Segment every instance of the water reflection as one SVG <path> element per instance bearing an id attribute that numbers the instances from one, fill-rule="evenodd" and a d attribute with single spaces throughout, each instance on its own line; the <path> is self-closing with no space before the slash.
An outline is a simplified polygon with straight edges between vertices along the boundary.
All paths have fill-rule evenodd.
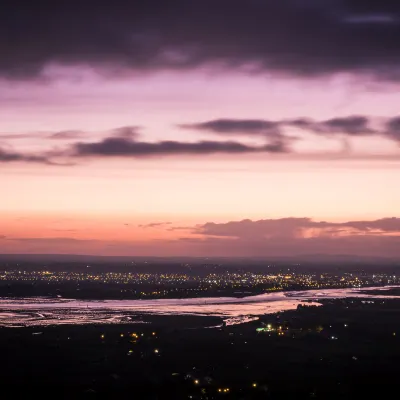
<path id="1" fill-rule="evenodd" d="M 184 315 L 215 316 L 224 317 L 227 325 L 248 322 L 260 315 L 295 309 L 306 301 L 308 305 L 314 305 L 319 306 L 318 299 L 341 298 L 355 297 L 360 298 L 397 298 L 399 297 L 385 295 L 384 291 L 393 287 L 384 287 L 355 289 L 336 289 L 297 291 L 270 293 L 240 298 L 225 297 L 221 298 L 167 299 L 149 300 L 115 300 L 93 301 L 80 301 L 72 299 L 52 298 L 1 298 L 0 303 L 0 326 L 36 326 L 70 324 L 107 324 L 141 322 L 139 318 L 141 314 L 170 315 Z M 366 294 L 362 292 L 380 289 L 382 294 Z"/>

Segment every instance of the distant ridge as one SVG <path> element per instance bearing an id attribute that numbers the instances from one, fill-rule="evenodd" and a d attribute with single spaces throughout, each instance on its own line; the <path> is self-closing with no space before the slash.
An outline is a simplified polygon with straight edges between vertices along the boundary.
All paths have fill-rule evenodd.
<path id="1" fill-rule="evenodd" d="M 208 257 L 181 256 L 177 257 L 139 256 L 104 256 L 77 254 L 0 254 L 0 261 L 5 262 L 10 261 L 14 262 L 19 261 L 42 262 L 117 262 L 130 262 L 134 261 L 141 262 L 149 261 L 157 263 L 170 262 L 218 263 L 228 261 L 234 264 L 245 262 L 256 263 L 286 264 L 289 263 L 328 263 L 371 264 L 396 264 L 400 263 L 400 259 L 385 257 L 370 257 L 344 254 L 340 255 L 318 254 L 314 254 L 284 257 Z"/>

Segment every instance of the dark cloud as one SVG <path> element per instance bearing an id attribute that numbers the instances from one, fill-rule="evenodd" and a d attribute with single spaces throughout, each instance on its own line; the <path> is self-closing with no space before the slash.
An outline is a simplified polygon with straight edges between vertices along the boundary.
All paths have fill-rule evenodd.
<path id="1" fill-rule="evenodd" d="M 141 158 L 161 156 L 262 153 L 293 153 L 292 146 L 293 141 L 300 138 L 287 135 L 287 129 L 296 128 L 307 132 L 324 136 L 337 135 L 343 140 L 345 150 L 352 149 L 346 137 L 355 137 L 376 135 L 400 142 L 400 117 L 378 119 L 373 117 L 353 115 L 354 116 L 338 117 L 320 121 L 304 117 L 293 119 L 275 120 L 277 121 L 258 119 L 245 120 L 223 118 L 195 123 L 178 125 L 182 128 L 223 135 L 242 136 L 258 136 L 266 143 L 262 145 L 252 145 L 243 143 L 239 141 L 225 141 L 203 140 L 195 142 L 188 142 L 168 140 L 155 142 L 141 141 L 139 135 L 141 127 L 127 126 L 103 132 L 106 138 L 96 141 L 90 141 L 74 142 L 66 147 L 35 154 L 22 153 L 17 151 L 0 148 L 0 162 L 31 162 L 60 165 L 74 165 L 70 160 L 86 157 L 124 157 Z M 46 137 L 57 139 L 71 139 L 81 137 L 90 137 L 89 133 L 77 130 L 48 133 Z M 36 133 L 17 135 L 0 135 L 6 142 L 8 138 L 32 138 Z M 378 128 L 371 127 L 378 121 Z M 58 162 L 61 158 L 65 162 Z"/>
<path id="2" fill-rule="evenodd" d="M 370 127 L 370 118 L 363 116 L 349 116 L 347 117 L 340 117 L 322 121 L 314 121 L 310 119 L 302 118 L 287 122 L 287 125 L 293 126 L 313 132 L 323 134 L 342 134 L 358 136 L 359 135 L 370 135 L 380 133 Z"/>
<path id="3" fill-rule="evenodd" d="M 366 0 L 288 0 L 272 1 L 250 0 L 206 0 L 198 1 L 172 0 L 167 2 L 160 0 L 116 0 L 112 2 L 103 0 L 76 2 L 42 0 L 35 2 L 3 0 L 0 15 L 0 53 L 0 72 L 3 76 L 28 77 L 39 74 L 45 65 L 53 63 L 87 65 L 96 66 L 118 75 L 124 70 L 178 69 L 195 67 L 210 63 L 236 68 L 254 66 L 255 70 L 278 72 L 291 75 L 314 76 L 328 73 L 347 72 L 368 72 L 387 79 L 399 80 L 400 50 L 400 2 L 393 0 L 370 1 Z"/>
<path id="4" fill-rule="evenodd" d="M 38 155 L 33 155 L 5 150 L 0 148 L 0 163 L 19 162 L 27 162 L 47 164 L 51 164 L 51 162 L 46 156 Z"/>
<path id="5" fill-rule="evenodd" d="M 138 225 L 138 227 L 146 229 L 149 228 L 153 228 L 165 226 L 170 225 L 173 223 L 171 222 L 152 222 L 154 223 L 144 224 Z"/>
<path id="6" fill-rule="evenodd" d="M 382 118 L 378 119 L 373 117 L 358 115 L 352 115 L 343 117 L 337 117 L 325 120 L 316 120 L 306 117 L 302 117 L 294 119 L 270 120 L 257 119 L 249 120 L 232 119 L 224 118 L 189 124 L 182 124 L 177 126 L 184 129 L 190 129 L 222 135 L 237 135 L 258 136 L 273 140 L 283 145 L 289 145 L 294 140 L 299 138 L 292 137 L 285 134 L 285 129 L 292 128 L 296 128 L 311 133 L 328 136 L 338 135 L 352 137 L 372 136 L 373 135 L 383 137 L 400 142 L 400 117 L 386 118 Z M 348 142 L 344 142 L 346 150 L 350 147 Z M 373 127 L 374 121 L 378 127 Z"/>
<path id="7" fill-rule="evenodd" d="M 112 130 L 110 133 L 114 136 L 122 138 L 130 139 L 134 139 L 138 137 L 139 135 L 139 129 L 141 128 L 134 126 L 123 126 L 125 127 L 120 127 Z"/>
<path id="8" fill-rule="evenodd" d="M 192 124 L 186 124 L 178 125 L 182 128 L 192 129 L 222 134 L 256 134 L 256 135 L 269 133 L 276 134 L 282 123 L 278 121 L 270 121 L 258 119 L 217 119 L 204 122 Z"/>
<path id="9" fill-rule="evenodd" d="M 389 120 L 386 125 L 386 135 L 393 139 L 400 142 L 400 117 L 396 117 Z"/>
<path id="10" fill-rule="evenodd" d="M 286 140 L 281 140 L 277 139 L 270 143 L 263 146 L 261 151 L 267 152 L 270 153 L 290 153 L 291 151 L 288 145 Z"/>
<path id="11" fill-rule="evenodd" d="M 286 119 L 273 121 L 269 120 L 255 119 L 250 120 L 242 119 L 219 119 L 191 124 L 184 124 L 178 125 L 182 128 L 198 130 L 220 134 L 237 135 L 265 135 L 285 139 L 285 136 L 281 134 L 282 129 L 289 127 L 295 127 L 312 132 L 320 134 L 331 134 L 364 135 L 379 134 L 380 132 L 371 128 L 371 118 L 364 116 L 352 115 L 354 116 L 340 117 L 319 121 L 304 117 L 291 120 Z"/>
<path id="12" fill-rule="evenodd" d="M 97 156 L 108 157 L 112 156 L 125 157 L 145 157 L 175 155 L 196 155 L 219 154 L 229 154 L 260 153 L 264 152 L 269 153 L 280 153 L 288 151 L 284 143 L 279 142 L 274 142 L 261 146 L 252 146 L 232 141 L 223 141 L 225 142 L 213 141 L 183 142 L 173 141 L 144 142 L 122 137 L 110 137 L 98 142 L 86 143 L 78 143 L 73 146 L 72 151 L 72 155 L 76 157 L 84 157 Z"/>

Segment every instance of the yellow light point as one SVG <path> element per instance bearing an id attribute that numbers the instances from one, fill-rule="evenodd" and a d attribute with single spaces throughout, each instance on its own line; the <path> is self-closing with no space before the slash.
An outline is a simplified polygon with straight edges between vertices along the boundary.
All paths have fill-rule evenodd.
<path id="1" fill-rule="evenodd" d="M 222 389 L 220 388 L 219 387 L 218 392 L 222 392 Z"/>
<path id="2" fill-rule="evenodd" d="M 199 384 L 199 380 L 194 380 L 194 384 L 197 384 L 195 385 Z"/>
<path id="3" fill-rule="evenodd" d="M 120 337 L 124 337 L 124 334 L 120 334 Z"/>
<path id="4" fill-rule="evenodd" d="M 152 335 L 155 336 L 156 334 L 156 332 L 152 332 Z"/>
<path id="5" fill-rule="evenodd" d="M 396 333 L 394 331 L 393 336 L 396 336 Z"/>
<path id="6" fill-rule="evenodd" d="M 105 335 L 103 333 L 100 337 L 102 338 L 100 339 L 104 339 L 105 337 Z"/>
<path id="7" fill-rule="evenodd" d="M 157 349 L 154 350 L 155 353 L 159 353 L 159 350 Z"/>
<path id="8" fill-rule="evenodd" d="M 257 383 L 253 383 L 252 385 L 253 387 L 257 387 Z"/>

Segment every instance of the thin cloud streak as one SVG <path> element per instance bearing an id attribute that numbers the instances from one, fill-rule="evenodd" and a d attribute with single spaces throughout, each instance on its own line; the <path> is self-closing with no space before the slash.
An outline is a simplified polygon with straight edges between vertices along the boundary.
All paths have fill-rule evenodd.
<path id="1" fill-rule="evenodd" d="M 352 115 L 344 117 L 336 117 L 329 119 L 320 121 L 307 117 L 301 117 L 294 119 L 271 120 L 255 119 L 251 120 L 243 119 L 234 119 L 224 118 L 195 123 L 189 123 L 177 125 L 182 129 L 189 129 L 222 135 L 238 135 L 274 137 L 284 140 L 291 138 L 284 135 L 284 129 L 291 128 L 297 128 L 304 131 L 324 136 L 337 135 L 343 135 L 351 137 L 376 136 L 381 136 L 396 141 L 400 141 L 400 117 L 382 118 L 385 122 L 380 121 L 379 128 L 372 127 L 376 118 L 360 115 Z"/>
<path id="2" fill-rule="evenodd" d="M 139 228 L 147 229 L 148 228 L 155 228 L 167 226 L 172 224 L 172 222 L 152 222 L 154 223 L 142 224 L 138 225 Z"/>
<path id="3" fill-rule="evenodd" d="M 69 131 L 62 131 L 51 134 L 47 137 L 50 139 L 57 140 L 65 140 L 81 138 L 81 137 L 86 135 L 85 134 L 83 131 L 71 130 L 67 130 Z"/>

